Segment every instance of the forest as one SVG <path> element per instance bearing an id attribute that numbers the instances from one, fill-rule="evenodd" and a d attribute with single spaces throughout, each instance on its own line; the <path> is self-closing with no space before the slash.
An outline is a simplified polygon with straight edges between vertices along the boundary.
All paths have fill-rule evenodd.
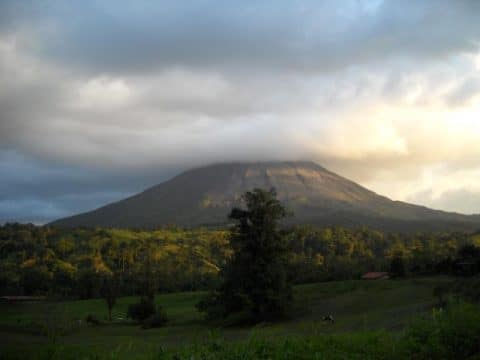
<path id="1" fill-rule="evenodd" d="M 61 229 L 53 227 L 11 223 L 0 226 L 0 294 L 5 295 L 46 295 L 56 298 L 86 299 L 99 297 L 102 274 L 117 274 L 120 280 L 120 295 L 138 295 L 146 261 L 151 268 L 151 275 L 155 280 L 156 292 L 167 292 L 202 290 L 214 288 L 218 285 L 218 273 L 231 255 L 228 229 L 184 229 L 173 227 L 157 229 L 152 231 L 96 228 Z M 480 234 L 454 232 L 405 234 L 380 232 L 366 228 L 350 229 L 339 227 L 295 227 L 281 230 L 291 250 L 288 263 L 291 280 L 296 284 L 340 280 L 359 279 L 363 273 L 374 271 L 389 271 L 394 276 L 407 276 L 461 273 L 465 271 L 478 271 L 478 250 L 480 243 Z M 464 263 L 474 258 L 472 267 L 465 270 Z"/>

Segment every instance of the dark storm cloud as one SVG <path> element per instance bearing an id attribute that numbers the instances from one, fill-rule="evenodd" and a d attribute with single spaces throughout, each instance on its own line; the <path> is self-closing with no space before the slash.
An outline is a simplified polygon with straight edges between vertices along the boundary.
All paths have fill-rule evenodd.
<path id="1" fill-rule="evenodd" d="M 235 67 L 250 71 L 255 68 L 268 69 L 279 67 L 315 71 L 324 71 L 394 56 L 432 57 L 449 55 L 457 51 L 472 51 L 478 48 L 480 29 L 478 18 L 480 3 L 476 1 L 345 1 L 340 3 L 336 1 L 249 1 L 235 2 L 198 0 L 186 2 L 173 1 L 151 2 L 86 1 L 78 2 L 34 2 L 29 6 L 16 1 L 5 1 L 3 16 L 11 26 L 26 27 L 27 19 L 37 25 L 46 40 L 39 50 L 47 57 L 91 71 L 112 73 L 143 72 L 164 67 L 177 66 L 218 68 L 223 67 Z"/>
<path id="2" fill-rule="evenodd" d="M 0 151 L 0 161 L 2 173 L 2 180 L 0 184 L 0 223 L 19 220 L 40 223 L 73 213 L 90 210 L 109 202 L 121 199 L 155 184 L 160 180 L 164 180 L 176 173 L 178 169 L 163 168 L 161 172 L 153 170 L 143 172 L 141 177 L 124 172 L 120 173 L 106 169 L 93 171 L 88 168 L 63 165 L 47 162 L 43 160 L 31 158 L 12 151 Z"/>
<path id="3" fill-rule="evenodd" d="M 315 71 L 322 71 L 403 54 L 419 57 L 444 56 L 456 51 L 471 51 L 477 48 L 480 29 L 477 16 L 480 9 L 480 3 L 473 1 L 460 1 L 454 4 L 450 1 L 386 1 L 375 11 L 369 12 L 357 2 L 346 2 L 342 9 L 337 2 L 302 1 L 297 3 L 273 1 L 262 3 L 251 1 L 237 3 L 196 1 L 187 3 L 172 2 L 152 7 L 139 5 L 124 12 L 116 11 L 118 3 L 100 9 L 90 8 L 98 17 L 77 17 L 63 41 L 74 46 L 57 46 L 50 51 L 67 61 L 94 67 L 100 71 L 134 71 L 171 65 L 220 67 L 224 66 L 257 67 L 264 69 L 282 67 Z"/>

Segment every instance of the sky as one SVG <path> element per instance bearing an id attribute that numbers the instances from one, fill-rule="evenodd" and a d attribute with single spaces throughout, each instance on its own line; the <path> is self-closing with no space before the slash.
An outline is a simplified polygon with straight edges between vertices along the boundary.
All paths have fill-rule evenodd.
<path id="1" fill-rule="evenodd" d="M 277 160 L 311 160 L 389 198 L 467 214 L 480 212 L 480 1 L 413 0 L 237 1 L 114 1 L 0 0 L 0 222 L 12 221 L 42 223 L 93 208 L 129 196 L 189 168 L 219 162 Z"/>

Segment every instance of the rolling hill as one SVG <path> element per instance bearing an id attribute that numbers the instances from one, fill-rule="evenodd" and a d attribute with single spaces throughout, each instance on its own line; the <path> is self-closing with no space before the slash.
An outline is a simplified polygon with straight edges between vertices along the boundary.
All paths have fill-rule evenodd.
<path id="1" fill-rule="evenodd" d="M 232 206 L 239 206 L 241 193 L 254 188 L 275 188 L 281 201 L 295 214 L 286 223 L 323 225 L 368 226 L 384 230 L 401 231 L 436 230 L 472 230 L 480 228 L 480 215 L 471 216 L 435 210 L 403 202 L 394 201 L 373 192 L 312 162 L 259 162 L 257 163 L 236 163 L 216 164 L 186 171 L 165 182 L 161 183 L 133 196 L 89 212 L 57 220 L 50 224 L 61 227 L 73 227 L 84 226 L 88 227 L 151 228 L 171 224 L 188 227 L 199 226 L 215 226 L 227 223 L 227 215 Z"/>

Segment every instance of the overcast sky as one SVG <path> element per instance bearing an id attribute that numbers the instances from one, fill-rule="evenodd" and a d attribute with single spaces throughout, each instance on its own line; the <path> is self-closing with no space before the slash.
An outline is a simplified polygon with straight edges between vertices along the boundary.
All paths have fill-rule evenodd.
<path id="1" fill-rule="evenodd" d="M 40 223 L 96 207 L 124 197 L 162 181 L 190 167 L 223 161 L 306 160 L 314 161 L 383 195 L 435 208 L 468 213 L 480 213 L 480 1 L 445 0 L 360 1 L 177 1 L 0 1 L 0 221 L 31 221 Z"/>

